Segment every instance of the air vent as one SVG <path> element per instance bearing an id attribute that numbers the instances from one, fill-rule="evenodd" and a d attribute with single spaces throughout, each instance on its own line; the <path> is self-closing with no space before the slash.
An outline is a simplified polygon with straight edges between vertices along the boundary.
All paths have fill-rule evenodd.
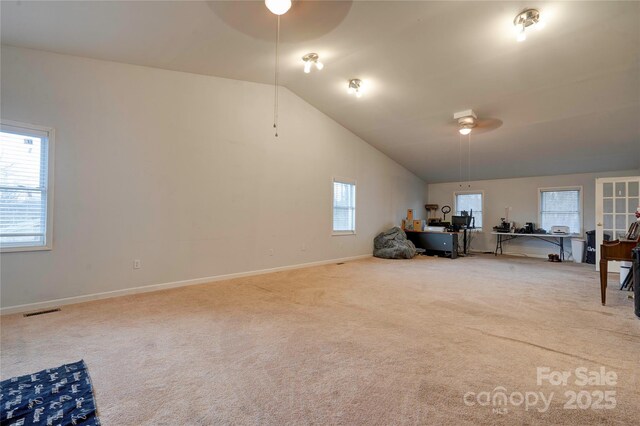
<path id="1" fill-rule="evenodd" d="M 23 314 L 23 317 L 28 317 L 46 314 L 62 311 L 61 310 L 60 308 L 54 308 L 56 309 L 51 309 L 34 312 L 28 313 Z"/>

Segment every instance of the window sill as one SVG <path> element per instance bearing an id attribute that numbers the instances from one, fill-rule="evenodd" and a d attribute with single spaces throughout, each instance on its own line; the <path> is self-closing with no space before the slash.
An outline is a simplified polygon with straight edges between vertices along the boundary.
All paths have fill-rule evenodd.
<path id="1" fill-rule="evenodd" d="M 47 251 L 53 250 L 51 246 L 17 246 L 15 247 L 1 247 L 0 249 L 0 253 L 23 252 Z"/>
<path id="2" fill-rule="evenodd" d="M 356 235 L 356 232 L 354 231 L 333 231 L 332 234 L 332 236 L 349 236 Z"/>

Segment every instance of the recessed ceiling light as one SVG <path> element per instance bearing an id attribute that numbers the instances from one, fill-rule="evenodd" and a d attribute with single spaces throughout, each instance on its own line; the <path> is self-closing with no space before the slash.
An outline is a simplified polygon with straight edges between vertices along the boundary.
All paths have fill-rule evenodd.
<path id="1" fill-rule="evenodd" d="M 304 72 L 309 74 L 311 70 L 313 65 L 319 70 L 322 70 L 324 66 L 319 60 L 319 58 L 318 54 L 314 53 L 309 53 L 305 55 L 302 58 L 304 62 Z"/>
<path id="2" fill-rule="evenodd" d="M 540 29 L 544 27 L 544 23 L 540 19 L 540 12 L 536 9 L 527 9 L 522 12 L 515 17 L 513 21 L 514 27 L 517 32 L 516 38 L 518 42 L 526 41 L 526 29 L 529 27 L 534 27 Z"/>
<path id="3" fill-rule="evenodd" d="M 351 79 L 349 82 L 348 89 L 348 93 L 353 94 L 355 94 L 359 99 L 362 95 L 362 81 L 359 79 Z"/>

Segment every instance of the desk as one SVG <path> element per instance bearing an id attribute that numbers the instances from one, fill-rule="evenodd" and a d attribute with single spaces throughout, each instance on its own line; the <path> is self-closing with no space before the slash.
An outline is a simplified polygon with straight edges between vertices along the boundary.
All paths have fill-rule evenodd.
<path id="1" fill-rule="evenodd" d="M 606 304 L 606 293 L 607 285 L 608 263 L 610 261 L 629 261 L 633 260 L 632 251 L 640 242 L 640 237 L 636 240 L 617 240 L 603 243 L 600 248 L 601 252 L 600 261 L 600 275 L 601 297 L 601 302 L 603 306 Z"/>
<path id="2" fill-rule="evenodd" d="M 499 250 L 501 255 L 503 252 L 503 242 L 522 237 L 526 237 L 535 238 L 555 245 L 559 247 L 559 252 L 561 260 L 564 260 L 564 239 L 575 237 L 578 235 L 570 234 L 531 234 L 515 233 L 511 232 L 507 233 L 499 232 L 492 232 L 492 234 L 496 235 L 496 244 L 495 255 L 497 256 Z"/>
<path id="3" fill-rule="evenodd" d="M 425 249 L 426 254 L 434 254 L 443 255 L 452 259 L 456 259 L 458 254 L 458 232 L 436 232 L 414 231 L 409 231 L 405 231 L 408 240 L 412 241 L 417 248 Z"/>

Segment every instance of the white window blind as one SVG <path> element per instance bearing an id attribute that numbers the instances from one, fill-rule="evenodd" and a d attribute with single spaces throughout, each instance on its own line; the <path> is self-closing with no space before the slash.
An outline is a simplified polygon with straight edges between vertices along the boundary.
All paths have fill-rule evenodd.
<path id="1" fill-rule="evenodd" d="M 580 189 L 571 189 L 569 190 L 540 190 L 540 227 L 548 231 L 554 226 L 568 226 L 571 233 L 581 233 L 581 214 Z"/>
<path id="2" fill-rule="evenodd" d="M 355 233 L 356 186 L 354 182 L 349 182 L 337 180 L 334 179 L 333 188 L 333 233 Z"/>
<path id="3" fill-rule="evenodd" d="M 480 191 L 479 193 L 456 193 L 455 198 L 455 207 L 456 215 L 461 215 L 463 211 L 467 211 L 470 215 L 472 212 L 475 219 L 475 228 L 482 228 L 483 218 L 482 219 L 483 201 L 482 199 L 483 195 Z"/>
<path id="4" fill-rule="evenodd" d="M 48 173 L 49 169 L 49 133 L 42 130 L 3 125 L 0 132 L 0 245 L 1 249 L 46 247 L 49 242 L 50 230 L 47 229 L 49 189 Z"/>

